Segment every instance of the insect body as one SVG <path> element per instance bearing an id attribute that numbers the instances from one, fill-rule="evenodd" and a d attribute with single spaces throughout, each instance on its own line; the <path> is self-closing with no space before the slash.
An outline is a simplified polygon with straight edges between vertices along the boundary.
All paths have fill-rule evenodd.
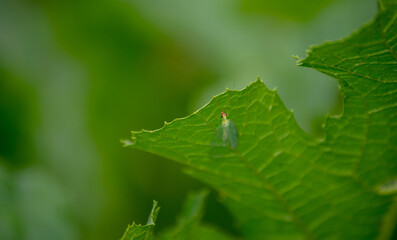
<path id="1" fill-rule="evenodd" d="M 236 128 L 233 122 L 227 118 L 227 114 L 223 112 L 221 112 L 222 124 L 217 128 L 216 132 L 217 132 L 215 136 L 211 145 L 215 147 L 226 147 L 234 149 L 236 149 L 238 144 L 238 133 Z"/>

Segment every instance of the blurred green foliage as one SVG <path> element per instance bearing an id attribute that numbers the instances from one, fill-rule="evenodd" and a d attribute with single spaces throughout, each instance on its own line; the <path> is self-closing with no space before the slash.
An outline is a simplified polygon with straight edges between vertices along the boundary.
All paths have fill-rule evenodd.
<path id="1" fill-rule="evenodd" d="M 321 1 L 313 0 L 307 0 L 303 2 L 299 1 L 284 0 L 272 1 L 250 0 L 241 0 L 242 7 L 248 12 L 253 13 L 265 14 L 290 20 L 299 21 L 305 21 L 309 20 L 315 16 L 321 10 L 329 5 L 334 0 L 325 0 Z"/>
<path id="2" fill-rule="evenodd" d="M 285 7 L 266 7 L 267 11 L 256 1 L 183 1 L 179 0 L 67 1 L 52 1 L 2 0 L 0 4 L 0 210 L 0 239 L 117 239 L 133 215 L 136 222 L 145 222 L 153 199 L 160 201 L 163 208 L 157 225 L 160 230 L 174 222 L 187 191 L 202 185 L 182 174 L 178 165 L 148 154 L 124 149 L 120 146 L 119 139 L 129 137 L 125 133 L 132 129 L 155 129 L 161 127 L 164 121 L 187 115 L 225 88 L 240 88 L 260 75 L 269 87 L 277 87 L 288 108 L 295 108 L 295 116 L 304 129 L 311 132 L 313 119 L 321 118 L 335 106 L 337 95 L 337 83 L 313 71 L 297 68 L 291 55 L 296 54 L 304 57 L 307 46 L 345 36 L 375 15 L 377 3 L 373 0 L 332 1 L 317 6 L 302 1 L 305 11 L 297 11 L 292 4 Z M 233 233 L 233 220 L 211 194 L 204 220 Z"/>

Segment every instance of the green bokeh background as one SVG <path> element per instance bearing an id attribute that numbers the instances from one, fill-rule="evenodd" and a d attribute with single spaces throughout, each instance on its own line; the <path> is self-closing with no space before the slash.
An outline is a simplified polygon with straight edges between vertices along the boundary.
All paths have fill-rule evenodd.
<path id="1" fill-rule="evenodd" d="M 292 54 L 304 57 L 309 46 L 344 37 L 374 17 L 377 9 L 375 0 L 274 1 L 250 0 L 104 0 L 100 1 L 22 0 L 0 0 L 0 239 L 118 239 L 130 221 L 145 223 L 154 198 L 159 201 L 161 208 L 157 226 L 159 231 L 173 224 L 188 191 L 201 188 L 202 184 L 183 174 L 180 166 L 170 161 L 142 152 L 122 148 L 119 140 L 128 137 L 131 130 L 160 128 L 164 122 L 190 114 L 226 88 L 241 89 L 259 75 L 270 88 L 277 88 L 287 107 L 294 109 L 298 123 L 309 132 L 321 138 L 321 125 L 326 114 L 341 112 L 337 82 L 313 70 L 296 67 Z M 233 219 L 211 193 L 204 219 L 224 230 L 238 235 Z"/>

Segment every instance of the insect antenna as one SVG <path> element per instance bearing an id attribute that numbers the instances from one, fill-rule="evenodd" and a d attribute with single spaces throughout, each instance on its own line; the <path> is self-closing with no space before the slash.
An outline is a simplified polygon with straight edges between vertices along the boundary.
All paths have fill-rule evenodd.
<path id="1" fill-rule="evenodd" d="M 228 116 L 229 112 L 228 110 L 231 102 L 231 99 L 235 92 L 235 79 L 234 82 L 233 89 L 231 94 L 229 94 L 228 105 L 226 107 L 225 111 Z"/>
<path id="2" fill-rule="evenodd" d="M 220 114 L 225 113 L 227 117 L 229 114 L 229 107 L 231 103 L 231 99 L 233 96 L 235 92 L 235 80 L 234 83 L 234 90 L 229 90 L 231 89 L 226 88 L 226 92 L 228 93 L 228 99 L 227 105 L 226 107 L 222 106 L 221 105 L 218 101 L 216 95 L 213 99 L 217 107 L 217 109 L 214 114 L 216 118 L 215 119 L 223 118 L 222 117 L 222 115 Z M 228 91 L 232 91 L 232 93 L 229 92 L 229 94 Z M 218 97 L 220 96 L 219 94 Z M 221 95 L 223 95 L 222 93 Z M 220 108 L 220 112 L 219 110 Z"/>
<path id="3" fill-rule="evenodd" d="M 221 109 L 221 111 L 224 111 L 221 106 L 218 102 L 217 98 L 215 95 L 213 98 L 217 106 L 217 112 L 216 110 L 215 114 L 217 117 L 216 118 L 220 117 L 219 116 L 218 113 L 218 109 Z"/>

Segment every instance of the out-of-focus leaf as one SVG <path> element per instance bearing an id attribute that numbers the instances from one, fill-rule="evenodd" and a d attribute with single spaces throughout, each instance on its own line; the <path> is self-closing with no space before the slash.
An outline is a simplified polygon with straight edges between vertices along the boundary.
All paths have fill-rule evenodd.
<path id="1" fill-rule="evenodd" d="M 208 240 L 212 239 L 223 240 L 229 240 L 233 238 L 213 227 L 209 225 L 200 223 L 204 210 L 204 203 L 208 194 L 208 190 L 203 190 L 203 191 L 191 194 L 188 197 L 184 204 L 182 212 L 175 227 L 174 227 L 164 232 L 159 236 L 154 239 L 167 240 Z M 153 239 L 153 234 L 155 223 L 159 209 L 155 200 L 152 211 L 147 224 L 145 225 L 138 225 L 134 223 L 128 227 L 121 240 L 137 240 L 141 239 L 148 240 Z"/>
<path id="2" fill-rule="evenodd" d="M 266 1 L 260 0 L 241 0 L 241 5 L 246 11 L 265 14 L 274 16 L 285 19 L 296 21 L 304 21 L 309 20 L 312 18 L 320 11 L 332 2 L 334 1 L 332 0 L 317 1 L 315 0 L 298 1 L 290 0 Z"/>
<path id="3" fill-rule="evenodd" d="M 220 231 L 212 226 L 204 224 L 201 224 L 197 229 L 196 233 L 197 237 L 194 239 L 201 240 L 226 240 L 237 239 L 224 233 Z"/>
<path id="4" fill-rule="evenodd" d="M 160 235 L 159 239 L 165 240 L 190 239 L 196 239 L 197 233 L 197 229 L 199 226 L 201 219 L 203 215 L 204 207 L 204 202 L 208 194 L 208 191 L 201 191 L 201 192 L 189 195 L 185 203 L 181 214 L 175 227 L 167 231 Z"/>
<path id="5" fill-rule="evenodd" d="M 154 201 L 152 210 L 149 217 L 147 224 L 145 225 L 136 224 L 135 222 L 128 226 L 121 240 L 149 240 L 153 239 L 153 234 L 155 223 L 160 208 L 157 203 L 158 202 Z"/>
<path id="6" fill-rule="evenodd" d="M 231 239 L 233 238 L 213 227 L 206 224 L 202 224 L 201 221 L 204 211 L 205 201 L 208 194 L 208 191 L 203 190 L 203 191 L 189 195 L 185 203 L 181 214 L 175 227 L 161 234 L 158 239 L 165 240 L 206 240 L 215 239 L 220 240 L 227 239 Z"/>

